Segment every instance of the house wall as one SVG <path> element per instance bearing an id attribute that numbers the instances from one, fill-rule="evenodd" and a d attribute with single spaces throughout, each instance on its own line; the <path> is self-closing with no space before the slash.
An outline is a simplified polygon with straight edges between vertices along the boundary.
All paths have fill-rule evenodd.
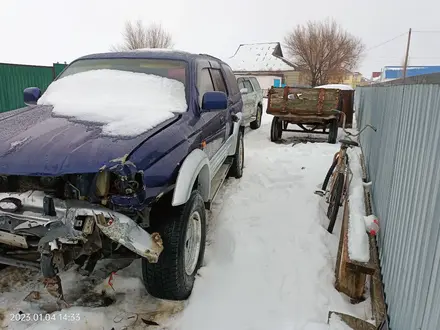
<path id="1" fill-rule="evenodd" d="M 285 78 L 285 84 L 289 86 L 300 85 L 302 85 L 301 78 L 301 73 L 298 71 L 291 71 L 289 72 L 285 72 L 284 76 Z"/>

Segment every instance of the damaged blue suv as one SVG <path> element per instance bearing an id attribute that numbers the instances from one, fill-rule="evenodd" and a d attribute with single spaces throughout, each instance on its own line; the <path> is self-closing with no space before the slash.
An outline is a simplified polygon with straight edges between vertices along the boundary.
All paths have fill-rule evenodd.
<path id="1" fill-rule="evenodd" d="M 151 49 L 90 55 L 77 59 L 67 67 L 43 94 L 36 86 L 23 90 L 26 107 L 2 114 L 0 118 L 0 264 L 41 269 L 48 291 L 61 303 L 65 303 L 59 273 L 75 265 L 82 274 L 90 274 L 99 259 L 131 256 L 142 258 L 143 279 L 148 292 L 155 297 L 174 300 L 185 300 L 191 293 L 197 272 L 203 261 L 206 232 L 206 212 L 227 176 L 242 177 L 244 157 L 242 109 L 243 104 L 236 78 L 228 65 L 213 56 L 175 51 Z M 36 253 L 38 257 L 32 260 L 21 256 Z"/>

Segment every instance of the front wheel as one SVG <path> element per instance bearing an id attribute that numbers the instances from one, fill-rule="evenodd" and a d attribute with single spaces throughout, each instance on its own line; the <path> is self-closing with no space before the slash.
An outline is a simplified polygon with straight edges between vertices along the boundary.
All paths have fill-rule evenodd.
<path id="1" fill-rule="evenodd" d="M 283 124 L 281 119 L 277 117 L 274 117 L 272 121 L 271 128 L 270 136 L 272 142 L 275 142 L 281 139 L 282 135 L 282 124 Z"/>
<path id="2" fill-rule="evenodd" d="M 160 255 L 157 263 L 149 263 L 144 257 L 142 260 L 142 272 L 144 285 L 149 293 L 156 298 L 172 300 L 184 300 L 188 298 L 192 291 L 196 275 L 198 270 L 202 264 L 204 256 L 206 237 L 206 216 L 204 202 L 202 197 L 196 189 L 192 193 L 187 203 L 183 206 L 174 208 L 168 207 L 159 208 L 162 214 L 152 214 L 154 222 L 152 229 L 159 232 L 163 241 L 164 249 Z"/>
<path id="3" fill-rule="evenodd" d="M 244 160 L 244 142 L 243 133 L 241 129 L 238 134 L 236 151 L 233 157 L 233 161 L 230 169 L 229 170 L 228 176 L 230 177 L 241 178 L 243 174 Z"/>
<path id="4" fill-rule="evenodd" d="M 327 212 L 327 216 L 329 220 L 328 232 L 332 234 L 337 217 L 339 209 L 343 191 L 344 183 L 344 173 L 338 173 L 335 181 L 332 187 L 330 194 L 330 199 L 328 208 Z"/>

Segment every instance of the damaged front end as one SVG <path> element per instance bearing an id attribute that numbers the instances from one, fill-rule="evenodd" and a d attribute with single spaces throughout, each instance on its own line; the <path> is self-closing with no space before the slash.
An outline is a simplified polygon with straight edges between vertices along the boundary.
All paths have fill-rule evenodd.
<path id="1" fill-rule="evenodd" d="M 111 162 L 97 173 L 93 174 L 66 175 L 61 177 L 0 176 L 0 263 L 24 267 L 41 268 L 48 291 L 60 301 L 64 301 L 61 283 L 57 274 L 75 264 L 80 266 L 79 270 L 84 275 L 90 275 L 99 259 L 131 252 L 144 258 L 152 263 L 156 263 L 163 248 L 162 239 L 158 233 L 148 233 L 145 229 L 149 226 L 148 209 L 144 206 L 145 190 L 142 173 L 131 163 L 122 158 Z M 28 256 L 33 254 L 38 256 L 35 262 Z"/>

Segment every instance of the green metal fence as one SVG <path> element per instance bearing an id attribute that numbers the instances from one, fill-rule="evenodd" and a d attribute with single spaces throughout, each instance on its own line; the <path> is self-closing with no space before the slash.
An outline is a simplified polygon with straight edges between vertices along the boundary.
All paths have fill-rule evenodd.
<path id="1" fill-rule="evenodd" d="M 66 64 L 61 64 L 57 63 L 52 66 L 40 66 L 24 65 L 0 63 L 0 112 L 3 112 L 23 107 L 25 106 L 23 99 L 23 90 L 28 87 L 38 87 L 44 92 L 49 85 L 64 68 L 65 68 Z"/>

